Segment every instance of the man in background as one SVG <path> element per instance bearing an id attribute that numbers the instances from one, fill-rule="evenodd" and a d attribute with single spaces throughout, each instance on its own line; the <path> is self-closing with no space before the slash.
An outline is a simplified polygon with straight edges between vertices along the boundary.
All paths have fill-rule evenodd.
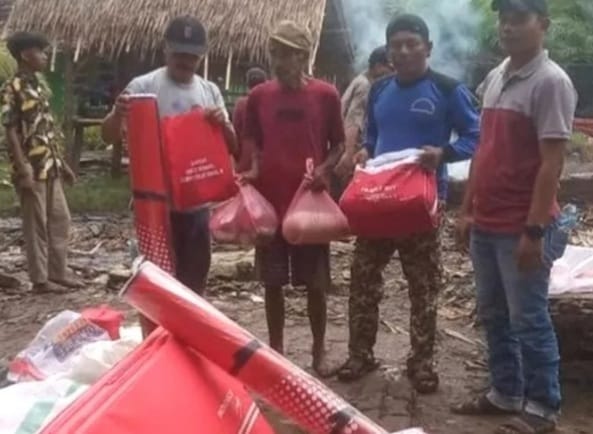
<path id="1" fill-rule="evenodd" d="M 82 284 L 67 275 L 67 253 L 71 218 L 63 187 L 63 181 L 72 184 L 75 180 L 75 176 L 62 157 L 59 142 L 61 134 L 51 112 L 47 91 L 37 77 L 47 66 L 47 55 L 45 51 L 49 45 L 45 37 L 35 33 L 19 32 L 12 35 L 7 42 L 8 49 L 18 64 L 16 75 L 7 81 L 2 90 L 2 123 L 5 128 L 10 160 L 12 164 L 12 178 L 21 206 L 28 271 L 34 293 L 59 292 L 61 287 L 76 289 Z"/>
<path id="2" fill-rule="evenodd" d="M 490 73 L 479 89 L 483 102 L 480 143 L 472 165 L 458 225 L 460 240 L 469 248 L 475 271 L 478 314 L 487 336 L 491 387 L 489 391 L 454 408 L 454 412 L 467 415 L 518 415 L 502 425 L 496 432 L 501 434 L 546 433 L 555 431 L 561 404 L 559 347 L 550 314 L 548 297 L 550 273 L 553 262 L 563 255 L 569 235 L 558 225 L 559 211 L 557 192 L 566 149 L 571 137 L 577 98 L 576 92 L 567 74 L 547 56 L 544 45 L 550 22 L 547 0 L 493 0 L 492 7 L 499 15 L 499 34 L 501 45 L 510 56 Z"/>
<path id="3" fill-rule="evenodd" d="M 366 114 L 368 99 L 368 95 L 372 84 L 379 79 L 394 72 L 393 68 L 388 58 L 386 46 L 382 46 L 375 49 L 371 54 L 368 60 L 368 69 L 354 79 L 342 97 L 342 113 L 344 121 L 346 138 L 344 155 L 336 168 L 336 174 L 341 178 L 338 182 L 340 191 L 342 190 L 345 182 L 348 182 L 353 170 L 353 160 L 354 156 L 361 148 L 364 128 L 366 120 Z"/>
<path id="4" fill-rule="evenodd" d="M 207 51 L 207 33 L 202 23 L 193 17 L 185 16 L 172 19 L 165 32 L 165 52 L 166 66 L 132 80 L 123 93 L 118 98 L 114 108 L 104 121 L 102 127 L 103 139 L 110 144 L 121 140 L 129 103 L 129 96 L 136 94 L 156 94 L 159 112 L 162 117 L 186 113 L 196 107 L 201 107 L 209 120 L 222 128 L 228 149 L 232 155 L 236 155 L 236 139 L 233 127 L 227 114 L 223 97 L 217 86 L 197 75 L 196 72 Z M 204 294 L 211 258 L 209 219 L 210 213 L 206 206 L 191 212 L 172 212 L 170 217 L 173 245 L 176 262 L 176 277 L 184 284 L 199 294 Z"/>
<path id="5" fill-rule="evenodd" d="M 243 140 L 253 142 L 254 156 L 252 171 L 243 175 L 244 181 L 250 181 L 273 206 L 282 221 L 295 194 L 303 181 L 307 159 L 313 159 L 316 166 L 312 178 L 308 180 L 308 189 L 326 189 L 327 181 L 342 153 L 344 134 L 339 95 L 335 87 L 323 81 L 306 76 L 313 43 L 312 36 L 307 29 L 291 21 L 284 21 L 279 24 L 270 38 L 270 53 L 275 79 L 258 86 L 250 93 L 247 105 Z M 333 373 L 326 363 L 325 340 L 327 316 L 326 298 L 331 279 L 329 245 L 291 246 L 283 237 L 280 230 L 275 239 L 268 245 L 256 247 L 256 266 L 260 279 L 265 287 L 266 311 L 271 348 L 284 353 L 285 304 L 283 287 L 290 283 L 294 286 L 305 286 L 307 290 L 309 318 L 313 336 L 313 368 L 322 377 Z"/>
<path id="6" fill-rule="evenodd" d="M 247 172 L 251 167 L 251 160 L 253 153 L 253 149 L 248 148 L 249 141 L 245 144 L 241 142 L 241 138 L 244 127 L 245 117 L 245 111 L 248 99 L 248 95 L 239 98 L 236 102 L 232 117 L 233 123 L 237 137 L 240 155 L 235 169 L 237 173 Z M 248 70 L 246 74 L 246 82 L 249 92 L 254 88 L 267 80 L 267 75 L 265 71 L 258 67 L 253 67 Z"/>

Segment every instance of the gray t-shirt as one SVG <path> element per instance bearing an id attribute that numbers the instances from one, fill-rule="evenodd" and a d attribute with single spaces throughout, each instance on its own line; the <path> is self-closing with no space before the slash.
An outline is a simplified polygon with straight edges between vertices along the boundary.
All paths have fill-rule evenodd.
<path id="1" fill-rule="evenodd" d="M 217 85 L 196 75 L 191 83 L 185 84 L 179 84 L 170 79 L 165 68 L 163 67 L 147 74 L 136 78 L 130 82 L 126 89 L 129 94 L 156 94 L 160 115 L 162 117 L 170 116 L 187 112 L 196 107 L 207 108 L 213 108 L 218 107 L 222 108 L 228 117 L 223 97 Z"/>

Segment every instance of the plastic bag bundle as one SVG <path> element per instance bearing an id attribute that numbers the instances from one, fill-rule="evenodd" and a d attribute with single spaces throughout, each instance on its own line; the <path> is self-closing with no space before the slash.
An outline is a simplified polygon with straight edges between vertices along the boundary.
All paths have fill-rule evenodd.
<path id="1" fill-rule="evenodd" d="M 239 188 L 239 192 L 234 198 L 215 209 L 210 220 L 210 229 L 213 237 L 217 242 L 244 245 L 251 245 L 268 241 L 274 237 L 278 228 L 278 218 L 272 205 L 251 185 L 244 185 Z"/>
<path id="2" fill-rule="evenodd" d="M 305 180 L 295 195 L 295 196 L 285 216 L 282 229 L 284 238 L 292 245 L 325 244 L 344 238 L 349 234 L 348 220 L 340 208 L 325 190 L 319 192 L 308 189 Z M 313 175 L 313 162 L 310 158 L 307 162 L 306 178 Z"/>

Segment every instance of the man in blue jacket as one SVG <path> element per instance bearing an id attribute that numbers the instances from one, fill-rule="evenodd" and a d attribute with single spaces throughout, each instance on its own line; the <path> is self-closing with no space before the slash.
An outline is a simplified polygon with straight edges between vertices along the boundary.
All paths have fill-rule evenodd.
<path id="1" fill-rule="evenodd" d="M 419 17 L 412 15 L 400 15 L 389 24 L 386 32 L 387 44 L 397 75 L 385 78 L 375 83 L 370 91 L 365 148 L 355 157 L 359 164 L 386 153 L 411 148 L 424 150 L 419 160 L 426 170 L 437 172 L 440 201 L 445 201 L 448 180 L 446 164 L 472 158 L 479 135 L 479 119 L 472 94 L 463 84 L 429 69 L 428 62 L 432 48 L 427 24 Z M 351 271 L 349 359 L 339 372 L 339 378 L 344 381 L 355 380 L 377 368 L 373 352 L 379 321 L 379 304 L 383 294 L 382 273 L 397 250 L 408 283 L 411 306 L 410 324 L 411 350 L 408 360 L 407 374 L 419 393 L 433 393 L 438 389 L 439 379 L 434 366 L 434 351 L 437 311 L 437 300 L 441 284 L 440 239 L 438 229 L 432 232 L 403 239 L 384 239 L 380 240 L 358 239 Z M 453 132 L 457 138 L 451 142 Z"/>

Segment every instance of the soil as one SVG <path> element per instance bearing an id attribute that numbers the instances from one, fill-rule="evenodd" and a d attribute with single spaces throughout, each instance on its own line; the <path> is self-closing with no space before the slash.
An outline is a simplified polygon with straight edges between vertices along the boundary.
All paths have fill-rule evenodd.
<path id="1" fill-rule="evenodd" d="M 404 280 L 396 257 L 385 275 L 386 297 L 382 305 L 382 322 L 376 350 L 384 365 L 378 372 L 352 384 L 345 385 L 333 380 L 326 382 L 330 387 L 390 432 L 412 427 L 422 427 L 429 434 L 490 434 L 502 420 L 498 418 L 470 418 L 453 416 L 449 411 L 450 404 L 486 389 L 488 379 L 483 338 L 474 324 L 474 306 L 471 268 L 466 258 L 454 249 L 451 238 L 450 223 L 445 238 L 443 257 L 446 275 L 439 317 L 439 366 L 442 384 L 441 390 L 434 396 L 418 396 L 410 387 L 402 373 L 409 345 L 407 331 L 409 304 Z M 85 289 L 64 294 L 34 296 L 27 284 L 19 221 L 14 219 L 0 220 L 0 274 L 19 279 L 20 287 L 0 288 L 0 368 L 5 367 L 10 359 L 31 340 L 45 321 L 63 309 L 77 310 L 87 307 L 107 303 L 126 312 L 129 323 L 135 320 L 134 312 L 118 299 L 117 292 L 126 276 L 131 260 L 129 241 L 132 237 L 132 227 L 129 218 L 117 216 L 76 218 L 70 261 L 72 268 L 86 283 Z M 218 308 L 251 332 L 265 340 L 267 335 L 262 290 L 252 279 L 251 252 L 217 247 L 213 262 L 209 295 L 209 300 Z M 336 365 L 345 360 L 347 348 L 347 298 L 352 244 L 336 242 L 332 248 L 334 286 L 329 299 L 328 345 L 331 359 Z M 565 399 L 559 432 L 567 434 L 593 434 L 593 366 L 579 366 L 564 366 L 562 374 Z M 287 293 L 287 357 L 306 369 L 310 366 L 309 352 L 311 344 L 304 294 L 298 289 L 289 289 Z M 281 418 L 271 415 L 278 433 L 285 434 L 302 432 Z M 4 285 L 11 286 L 10 279 L 1 279 Z"/>

